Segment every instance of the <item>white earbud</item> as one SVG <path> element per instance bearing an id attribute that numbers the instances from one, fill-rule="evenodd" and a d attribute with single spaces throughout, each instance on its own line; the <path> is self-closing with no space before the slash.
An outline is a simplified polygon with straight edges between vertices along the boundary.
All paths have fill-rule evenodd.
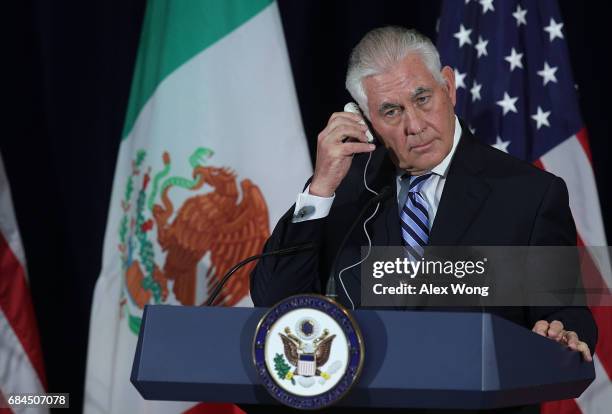
<path id="1" fill-rule="evenodd" d="M 352 113 L 357 114 L 363 117 L 363 116 L 357 104 L 353 102 L 348 102 L 344 107 L 344 111 Z M 366 136 L 369 143 L 373 143 L 374 139 L 372 134 L 369 129 L 366 132 Z M 360 123 L 366 125 L 365 120 L 362 119 Z"/>

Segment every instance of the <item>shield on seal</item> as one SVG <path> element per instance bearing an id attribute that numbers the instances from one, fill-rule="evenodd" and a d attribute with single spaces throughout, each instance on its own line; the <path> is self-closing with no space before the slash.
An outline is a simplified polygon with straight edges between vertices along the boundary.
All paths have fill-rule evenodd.
<path id="1" fill-rule="evenodd" d="M 307 376 L 314 376 L 316 372 L 316 363 L 314 354 L 301 354 L 298 361 L 298 368 L 297 366 L 298 375 Z"/>

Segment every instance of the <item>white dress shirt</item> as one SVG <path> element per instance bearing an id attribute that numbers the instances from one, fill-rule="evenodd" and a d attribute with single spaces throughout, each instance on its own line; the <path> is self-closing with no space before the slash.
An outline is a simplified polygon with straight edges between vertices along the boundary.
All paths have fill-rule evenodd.
<path id="1" fill-rule="evenodd" d="M 430 229 L 433 224 L 444 187 L 450 164 L 462 134 L 462 129 L 457 117 L 455 115 L 455 129 L 453 139 L 453 144 L 451 150 L 443 160 L 430 171 L 434 175 L 425 182 L 421 189 L 421 193 L 427 202 L 427 206 L 429 217 L 429 223 Z M 321 197 L 309 194 L 309 185 L 304 192 L 298 194 L 292 222 L 298 222 L 322 218 L 328 215 L 334 200 L 335 194 L 330 197 Z M 405 203 L 408 195 L 408 180 L 401 180 L 406 171 L 398 171 L 396 178 L 397 182 L 397 200 L 400 212 Z"/>

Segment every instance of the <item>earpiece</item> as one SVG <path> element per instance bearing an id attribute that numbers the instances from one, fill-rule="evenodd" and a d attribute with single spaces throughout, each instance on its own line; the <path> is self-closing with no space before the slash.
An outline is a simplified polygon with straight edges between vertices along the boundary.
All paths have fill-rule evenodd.
<path id="1" fill-rule="evenodd" d="M 344 107 L 344 111 L 347 112 L 354 113 L 359 115 L 362 117 L 362 121 L 359 123 L 366 125 L 365 119 L 363 114 L 357 104 L 353 102 L 348 102 Z M 366 136 L 369 143 L 373 143 L 374 142 L 374 138 L 369 128 L 368 128 L 366 132 Z"/>
<path id="2" fill-rule="evenodd" d="M 349 269 L 362 264 L 370 255 L 372 247 L 372 242 L 366 226 L 367 224 L 378 212 L 381 202 L 379 201 L 376 205 L 374 212 L 363 222 L 363 230 L 368 242 L 368 249 L 364 258 L 342 269 L 338 274 L 338 280 L 347 297 L 351 304 L 351 308 L 355 310 L 355 305 L 343 281 L 344 272 Z M 372 152 L 369 152 L 367 161 L 364 168 L 363 175 L 363 181 L 365 189 L 376 196 L 378 196 L 378 192 L 377 192 L 368 186 L 366 178 L 369 164 L 372 157 Z M 362 118 L 362 123 L 367 125 L 363 114 L 356 103 L 350 102 L 344 106 L 344 111 L 359 114 Z M 334 279 L 329 280 L 327 288 L 327 293 L 332 292 L 332 296 L 337 296 L 335 293 Z M 373 143 L 374 138 L 368 126 L 368 128 L 366 135 L 368 142 Z"/>

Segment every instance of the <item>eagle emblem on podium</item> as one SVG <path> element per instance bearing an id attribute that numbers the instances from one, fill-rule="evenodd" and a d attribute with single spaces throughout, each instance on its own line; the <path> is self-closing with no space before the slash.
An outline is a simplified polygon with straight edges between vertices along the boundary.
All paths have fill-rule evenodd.
<path id="1" fill-rule="evenodd" d="M 294 408 L 312 410 L 332 405 L 348 392 L 357 379 L 363 365 L 364 345 L 359 329 L 349 312 L 335 301 L 320 295 L 309 294 L 292 296 L 283 300 L 266 312 L 257 326 L 253 340 L 253 361 L 263 384 L 271 395 L 281 403 Z"/>
<path id="2" fill-rule="evenodd" d="M 279 333 L 283 343 L 284 351 L 285 356 L 290 364 L 296 368 L 292 374 L 306 377 L 321 376 L 322 373 L 320 368 L 328 362 L 333 341 L 336 335 L 330 335 L 327 329 L 323 330 L 322 334 L 311 342 L 305 339 L 314 336 L 317 330 L 318 324 L 313 320 L 308 319 L 297 323 L 299 337 L 293 334 L 288 326 L 285 328 L 284 333 Z"/>

